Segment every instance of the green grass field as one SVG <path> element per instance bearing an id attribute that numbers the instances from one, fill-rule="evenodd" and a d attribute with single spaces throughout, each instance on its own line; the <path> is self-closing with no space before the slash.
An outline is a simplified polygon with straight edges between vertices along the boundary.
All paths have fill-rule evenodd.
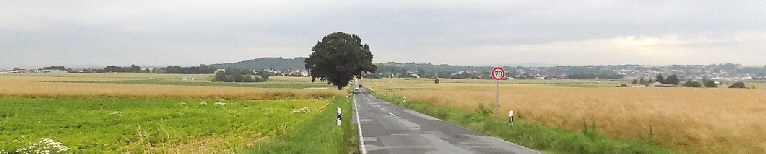
<path id="1" fill-rule="evenodd" d="M 247 147 L 252 147 L 261 140 L 286 134 L 295 126 L 309 119 L 313 119 L 327 107 L 328 100 L 210 100 L 163 98 L 142 99 L 120 98 L 0 98 L 0 151 L 12 152 L 26 147 L 33 146 L 43 138 L 51 139 L 70 149 L 66 152 L 83 153 L 97 153 L 111 151 L 136 152 L 209 152 L 213 151 L 226 152 L 240 151 Z M 293 113 L 293 111 L 304 107 L 308 109 L 306 113 Z"/>
<path id="2" fill-rule="evenodd" d="M 358 143 L 356 125 L 351 123 L 351 115 L 353 112 L 350 99 L 334 99 L 328 108 L 319 115 L 304 123 L 297 125 L 294 130 L 287 134 L 273 140 L 260 144 L 255 148 L 250 150 L 249 153 L 358 153 Z M 341 126 L 336 126 L 336 110 L 339 106 L 342 110 L 342 122 Z"/>

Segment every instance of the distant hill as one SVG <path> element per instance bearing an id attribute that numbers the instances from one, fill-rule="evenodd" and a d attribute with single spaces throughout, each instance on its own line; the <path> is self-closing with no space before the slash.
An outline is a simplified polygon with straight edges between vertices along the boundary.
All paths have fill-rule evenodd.
<path id="1" fill-rule="evenodd" d="M 305 69 L 304 60 L 306 59 L 302 57 L 293 58 L 291 59 L 287 59 L 279 57 L 280 58 L 259 58 L 232 63 L 227 63 L 213 64 L 211 65 L 217 68 L 232 68 L 247 69 L 258 70 L 271 69 L 275 70 L 296 69 Z"/>

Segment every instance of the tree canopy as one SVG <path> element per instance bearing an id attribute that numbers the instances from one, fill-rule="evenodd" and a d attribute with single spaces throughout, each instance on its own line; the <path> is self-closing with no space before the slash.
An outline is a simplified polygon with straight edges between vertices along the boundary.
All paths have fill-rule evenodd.
<path id="1" fill-rule="evenodd" d="M 734 83 L 730 86 L 728 87 L 730 88 L 747 88 L 743 82 L 741 81 L 739 81 Z"/>
<path id="2" fill-rule="evenodd" d="M 197 66 L 190 67 L 170 66 L 163 68 L 161 68 L 161 72 L 168 73 L 187 74 L 207 74 L 214 73 L 217 69 L 217 68 L 210 65 L 206 65 L 202 64 L 200 66 L 196 67 Z"/>
<path id="3" fill-rule="evenodd" d="M 691 80 L 687 80 L 683 85 L 683 86 L 688 87 L 702 87 L 702 84 L 700 82 Z"/>
<path id="4" fill-rule="evenodd" d="M 355 76 L 360 77 L 363 71 L 371 72 L 375 72 L 377 67 L 371 63 L 373 56 L 367 44 L 362 44 L 360 39 L 357 35 L 340 32 L 335 32 L 326 36 L 313 47 L 311 55 L 305 59 L 305 67 L 310 73 L 313 83 L 317 77 L 322 81 L 326 81 L 338 87 L 339 90 L 348 85 L 349 81 Z"/>
<path id="5" fill-rule="evenodd" d="M 665 80 L 663 76 L 660 74 L 659 73 L 656 77 L 656 81 L 664 84 Z"/>
<path id="6" fill-rule="evenodd" d="M 675 75 L 671 75 L 666 78 L 663 84 L 669 84 L 678 85 L 680 81 L 679 80 L 678 76 L 674 74 Z"/>
<path id="7" fill-rule="evenodd" d="M 215 82 L 265 82 L 268 78 L 268 76 L 260 75 L 254 75 L 253 71 L 232 68 L 228 68 L 224 70 L 226 71 L 219 71 L 215 72 L 215 78 L 212 80 Z"/>

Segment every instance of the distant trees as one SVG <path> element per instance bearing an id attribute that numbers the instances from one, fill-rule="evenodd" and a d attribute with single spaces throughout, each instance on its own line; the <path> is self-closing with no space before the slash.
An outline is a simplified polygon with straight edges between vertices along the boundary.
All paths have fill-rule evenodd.
<path id="1" fill-rule="evenodd" d="M 188 74 L 210 74 L 217 70 L 217 68 L 213 66 L 209 65 L 200 64 L 199 66 L 186 67 L 174 66 L 169 66 L 164 68 L 160 68 L 159 72 L 166 73 Z"/>
<path id="2" fill-rule="evenodd" d="M 67 69 L 63 66 L 49 66 L 51 67 L 47 67 L 41 68 L 44 70 L 69 70 Z"/>
<path id="3" fill-rule="evenodd" d="M 383 77 L 375 73 L 369 73 L 364 75 L 363 74 L 363 78 L 372 79 L 380 79 Z"/>
<path id="4" fill-rule="evenodd" d="M 127 68 L 126 72 L 138 73 L 142 71 L 141 67 L 134 65 L 132 65 L 128 68 Z"/>
<path id="5" fill-rule="evenodd" d="M 624 77 L 623 75 L 611 72 L 612 73 L 604 72 L 597 73 L 593 72 L 572 72 L 574 73 L 570 73 L 568 76 L 569 79 L 621 79 Z"/>
<path id="6" fill-rule="evenodd" d="M 713 88 L 717 87 L 717 84 L 714 82 L 716 81 L 704 79 L 703 81 L 703 85 L 706 87 Z"/>
<path id="7" fill-rule="evenodd" d="M 665 80 L 663 76 L 661 74 L 657 74 L 656 78 L 655 76 L 656 81 L 664 84 Z"/>
<path id="8" fill-rule="evenodd" d="M 662 84 L 669 84 L 678 85 L 680 82 L 680 80 L 677 75 L 671 75 L 666 78 L 665 78 L 660 74 L 659 73 L 656 77 L 656 81 Z"/>
<path id="9" fill-rule="evenodd" d="M 592 73 L 581 73 L 577 72 L 579 73 L 570 73 L 568 76 L 569 79 L 596 79 L 598 76 L 596 74 Z"/>
<path id="10" fill-rule="evenodd" d="M 215 78 L 212 80 L 215 82 L 264 82 L 267 80 L 268 76 L 264 77 L 262 76 L 256 75 L 251 71 L 237 69 L 229 68 L 224 71 L 219 71 L 215 73 Z"/>
<path id="11" fill-rule="evenodd" d="M 675 75 L 671 75 L 667 77 L 668 78 L 664 80 L 666 81 L 662 84 L 669 84 L 678 85 L 680 81 L 679 80 L 677 76 L 678 75 L 673 74 Z"/>
<path id="12" fill-rule="evenodd" d="M 478 77 L 473 74 L 468 72 L 460 72 L 462 73 L 458 73 L 450 76 L 451 79 L 470 79 Z M 530 76 L 530 78 L 534 78 L 532 77 Z"/>
<path id="13" fill-rule="evenodd" d="M 108 66 L 101 70 L 96 70 L 96 72 L 103 73 L 138 73 L 142 72 L 142 68 L 136 65 L 132 65 L 129 67 L 110 66 Z"/>
<path id="14" fill-rule="evenodd" d="M 688 87 L 701 87 L 702 85 L 701 83 L 697 81 L 687 80 L 683 85 L 683 86 Z"/>
<path id="15" fill-rule="evenodd" d="M 649 87 L 650 86 L 652 82 L 655 82 L 652 79 L 646 80 L 646 78 L 642 76 L 638 79 L 634 79 L 631 83 L 634 84 L 638 84 L 643 85 L 647 87 Z"/>
<path id="16" fill-rule="evenodd" d="M 741 81 L 739 81 L 734 83 L 730 86 L 728 87 L 730 88 L 747 88 L 743 82 Z"/>

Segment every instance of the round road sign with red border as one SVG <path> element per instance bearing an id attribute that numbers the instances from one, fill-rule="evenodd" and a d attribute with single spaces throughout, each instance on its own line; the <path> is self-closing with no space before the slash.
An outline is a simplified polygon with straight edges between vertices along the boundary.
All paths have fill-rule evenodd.
<path id="1" fill-rule="evenodd" d="M 504 69 L 500 67 L 498 67 L 494 68 L 491 72 L 492 78 L 496 80 L 503 80 L 505 77 L 505 73 Z"/>

